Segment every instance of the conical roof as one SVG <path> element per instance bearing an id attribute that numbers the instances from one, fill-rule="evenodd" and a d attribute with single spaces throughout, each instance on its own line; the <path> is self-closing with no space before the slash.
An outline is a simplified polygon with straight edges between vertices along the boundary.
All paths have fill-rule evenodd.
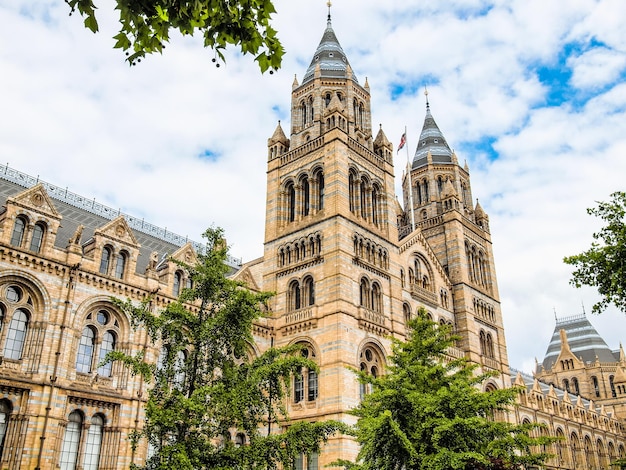
<path id="1" fill-rule="evenodd" d="M 332 26 L 330 13 L 328 13 L 327 26 L 313 58 L 304 76 L 302 85 L 314 79 L 316 68 L 319 66 L 321 77 L 332 78 L 351 78 L 356 82 L 358 82 L 351 70 L 346 56 L 338 41 Z"/>
<path id="2" fill-rule="evenodd" d="M 593 363 L 597 359 L 601 362 L 617 362 L 619 358 L 615 356 L 597 331 L 584 314 L 557 320 L 551 341 L 546 352 L 543 362 L 543 366 L 545 370 L 549 370 L 553 366 L 559 355 L 561 350 L 561 338 L 560 331 L 564 330 L 566 334 L 570 349 L 575 356 L 581 358 L 585 363 L 589 362 Z"/>
<path id="3" fill-rule="evenodd" d="M 453 163 L 452 158 L 452 152 L 439 128 L 436 123 L 430 111 L 430 107 L 427 100 L 426 109 L 426 114 L 424 124 L 420 136 L 413 161 L 412 168 L 418 168 L 427 164 L 427 156 L 430 151 L 433 163 Z"/>

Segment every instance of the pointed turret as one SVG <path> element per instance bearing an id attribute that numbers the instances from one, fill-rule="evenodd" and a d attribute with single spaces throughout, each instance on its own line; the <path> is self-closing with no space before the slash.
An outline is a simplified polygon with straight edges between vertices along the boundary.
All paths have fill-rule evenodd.
<path id="1" fill-rule="evenodd" d="M 331 23 L 331 16 L 329 11 L 327 22 L 327 26 L 312 60 L 303 78 L 302 84 L 309 82 L 316 76 L 316 68 L 318 68 L 320 76 L 326 78 L 350 78 L 357 82 L 357 78 L 352 72 L 345 54 L 336 36 Z"/>
<path id="2" fill-rule="evenodd" d="M 452 152 L 439 128 L 436 123 L 431 113 L 428 99 L 426 102 L 426 114 L 423 126 L 418 143 L 414 158 L 412 167 L 415 169 L 428 164 L 428 154 L 431 154 L 433 163 L 453 163 Z"/>
<path id="3" fill-rule="evenodd" d="M 276 128 L 271 138 L 268 139 L 268 156 L 270 160 L 280 155 L 281 155 L 289 150 L 290 142 L 286 136 L 282 128 L 281 124 L 279 120 Z"/>
<path id="4" fill-rule="evenodd" d="M 288 146 L 289 142 L 289 140 L 286 136 L 282 128 L 280 120 L 279 120 L 276 128 L 272 136 L 268 141 L 268 145 L 272 145 L 276 143 L 282 143 L 287 146 Z"/>

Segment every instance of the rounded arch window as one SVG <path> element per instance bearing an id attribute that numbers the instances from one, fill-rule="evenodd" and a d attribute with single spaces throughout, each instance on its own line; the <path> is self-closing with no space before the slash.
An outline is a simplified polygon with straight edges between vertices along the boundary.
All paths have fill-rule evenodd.
<path id="1" fill-rule="evenodd" d="M 295 374 L 293 386 L 294 394 L 294 402 L 299 403 L 304 401 L 311 402 L 316 400 L 318 396 L 319 385 L 318 382 L 318 375 L 316 370 L 308 368 L 300 368 L 297 374 Z M 302 348 L 300 353 L 302 357 L 310 360 L 314 362 L 318 362 L 315 351 L 311 344 L 307 342 L 298 343 Z"/>
<path id="2" fill-rule="evenodd" d="M 21 247 L 24 237 L 27 224 L 27 219 L 23 216 L 18 216 L 15 220 L 13 229 L 10 243 L 12 246 Z"/>
<path id="3" fill-rule="evenodd" d="M 39 253 L 41 249 L 45 232 L 45 224 L 39 222 L 34 225 L 32 235 L 30 246 L 30 250 L 34 252 Z"/>
<path id="4" fill-rule="evenodd" d="M 360 371 L 367 375 L 370 375 L 375 378 L 381 374 L 383 370 L 383 362 L 382 355 L 376 346 L 369 344 L 364 346 L 359 356 L 359 367 Z M 372 393 L 372 385 L 369 383 L 360 383 L 360 388 L 359 392 L 361 400 L 367 394 Z"/>
<path id="5" fill-rule="evenodd" d="M 98 375 L 104 377 L 111 377 L 113 372 L 112 367 L 112 362 L 105 362 L 107 354 L 115 350 L 120 334 L 120 324 L 114 312 L 106 308 L 98 308 L 87 315 L 83 324 L 83 327 L 79 341 L 76 359 L 76 371 L 80 373 L 90 373 L 95 369 Z"/>

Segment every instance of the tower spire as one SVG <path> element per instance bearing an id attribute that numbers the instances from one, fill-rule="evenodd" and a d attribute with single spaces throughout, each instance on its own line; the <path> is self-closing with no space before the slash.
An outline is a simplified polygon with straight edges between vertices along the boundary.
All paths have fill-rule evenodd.
<path id="1" fill-rule="evenodd" d="M 329 28 L 331 24 L 331 10 L 332 2 L 329 0 L 328 2 L 327 0 L 328 11 L 328 15 L 327 20 Z"/>
<path id="2" fill-rule="evenodd" d="M 429 110 L 429 104 L 428 93 L 427 86 L 425 86 L 425 89 L 424 94 L 426 98 L 426 108 L 428 112 Z"/>

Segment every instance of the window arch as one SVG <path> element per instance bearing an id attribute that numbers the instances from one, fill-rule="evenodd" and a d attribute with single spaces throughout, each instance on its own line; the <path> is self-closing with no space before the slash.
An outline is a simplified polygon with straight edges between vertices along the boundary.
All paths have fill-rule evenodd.
<path id="1" fill-rule="evenodd" d="M 29 316 L 26 310 L 19 308 L 14 312 L 9 325 L 4 350 L 4 357 L 10 359 L 17 360 L 21 360 L 29 322 Z"/>
<path id="2" fill-rule="evenodd" d="M 174 297 L 178 297 L 180 295 L 183 277 L 181 271 L 177 271 L 174 273 L 173 284 L 172 293 Z"/>
<path id="3" fill-rule="evenodd" d="M 303 291 L 301 296 L 302 300 L 302 304 L 305 306 L 309 306 L 314 305 L 315 301 L 315 287 L 313 278 L 310 276 L 306 276 L 302 283 L 302 291 Z"/>
<path id="4" fill-rule="evenodd" d="M 76 469 L 78 461 L 79 445 L 80 445 L 83 423 L 83 414 L 79 411 L 76 410 L 70 413 L 64 435 L 61 452 L 60 461 L 60 466 L 61 470 L 72 470 Z"/>
<path id="5" fill-rule="evenodd" d="M 556 455 L 558 460 L 557 465 L 565 467 L 569 467 L 570 463 L 566 445 L 566 439 L 563 431 L 560 427 L 556 431 L 556 438 L 557 436 L 556 447 L 557 452 Z"/>
<path id="6" fill-rule="evenodd" d="M 83 470 L 98 470 L 103 434 L 104 420 L 102 416 L 96 413 L 91 419 L 90 425 L 87 432 L 87 437 L 85 445 L 83 464 Z"/>
<path id="7" fill-rule="evenodd" d="M 403 306 L 403 315 L 405 323 L 406 326 L 411 319 L 411 311 L 410 306 L 406 303 L 404 303 Z"/>
<path id="8" fill-rule="evenodd" d="M 286 208 L 287 220 L 291 222 L 295 221 L 296 211 L 296 193 L 294 183 L 291 181 L 286 184 L 285 190 L 286 204 L 285 203 Z"/>
<path id="9" fill-rule="evenodd" d="M 382 294 L 380 285 L 376 282 L 372 283 L 371 296 L 371 309 L 381 314 L 383 309 L 382 306 Z"/>
<path id="10" fill-rule="evenodd" d="M 384 365 L 383 356 L 380 351 L 375 345 L 370 343 L 365 345 L 362 349 L 359 356 L 359 368 L 361 372 L 375 378 L 380 376 L 384 371 Z M 365 395 L 372 392 L 372 384 L 360 382 L 359 394 L 361 401 Z"/>
<path id="11" fill-rule="evenodd" d="M 44 223 L 39 222 L 34 225 L 30 245 L 30 251 L 34 252 L 39 253 L 42 247 L 44 236 L 46 231 Z"/>
<path id="12" fill-rule="evenodd" d="M 310 212 L 311 195 L 310 194 L 310 185 L 309 180 L 307 175 L 305 175 L 300 178 L 299 183 L 301 194 L 301 199 L 300 203 L 301 207 L 301 212 L 300 210 L 302 216 L 308 216 Z"/>
<path id="13" fill-rule="evenodd" d="M 21 247 L 23 242 L 27 224 L 27 219 L 22 216 L 18 216 L 15 220 L 13 229 L 10 243 L 12 246 Z"/>
<path id="14" fill-rule="evenodd" d="M 360 304 L 362 307 L 371 308 L 370 299 L 370 283 L 366 278 L 362 278 L 360 282 Z"/>
<path id="15" fill-rule="evenodd" d="M 83 324 L 82 332 L 79 341 L 76 359 L 76 371 L 79 373 L 91 373 L 94 369 L 100 377 L 111 377 L 113 374 L 113 366 L 111 362 L 103 363 L 108 353 L 115 350 L 120 333 L 120 325 L 115 313 L 107 308 L 98 308 L 87 315 Z"/>
<path id="16" fill-rule="evenodd" d="M 102 251 L 99 270 L 100 274 L 108 274 L 109 270 L 110 263 L 113 251 L 110 246 L 105 246 Z"/>
<path id="17" fill-rule="evenodd" d="M 580 395 L 580 391 L 578 379 L 575 377 L 574 376 L 571 380 L 571 384 L 573 389 L 573 393 L 577 394 L 575 395 Z"/>
<path id="18" fill-rule="evenodd" d="M 288 307 L 289 311 L 293 311 L 297 310 L 301 308 L 301 298 L 300 285 L 297 280 L 292 280 L 288 286 L 287 297 Z"/>
<path id="19" fill-rule="evenodd" d="M 294 377 L 294 402 L 299 403 L 305 401 L 310 402 L 315 401 L 318 397 L 319 386 L 318 381 L 318 374 L 314 369 L 304 368 L 300 368 L 298 373 Z M 317 362 L 315 351 L 311 344 L 307 342 L 297 343 L 302 347 L 301 352 L 302 357 Z"/>
<path id="20" fill-rule="evenodd" d="M 610 376 L 609 377 L 609 383 L 611 391 L 611 395 L 614 399 L 617 396 L 614 381 L 614 376 L 612 375 Z"/>
<path id="21" fill-rule="evenodd" d="M 124 249 L 117 254 L 116 258 L 115 273 L 115 277 L 119 279 L 123 279 L 125 274 L 127 262 L 129 255 Z"/>

